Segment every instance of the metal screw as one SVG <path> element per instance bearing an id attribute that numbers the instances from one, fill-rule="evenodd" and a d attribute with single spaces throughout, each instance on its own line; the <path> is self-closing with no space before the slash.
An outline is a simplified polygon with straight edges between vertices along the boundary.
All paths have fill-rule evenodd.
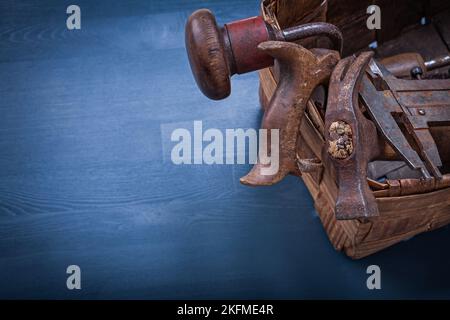
<path id="1" fill-rule="evenodd" d="M 425 115 L 426 113 L 427 112 L 423 109 L 419 109 L 418 111 L 419 115 Z"/>
<path id="2" fill-rule="evenodd" d="M 423 72 L 422 68 L 418 67 L 414 67 L 411 71 L 411 76 L 415 79 L 420 80 L 423 74 Z"/>

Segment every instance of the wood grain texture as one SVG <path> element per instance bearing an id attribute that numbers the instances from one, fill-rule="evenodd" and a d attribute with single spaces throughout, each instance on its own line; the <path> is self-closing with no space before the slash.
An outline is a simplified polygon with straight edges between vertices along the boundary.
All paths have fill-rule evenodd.
<path id="1" fill-rule="evenodd" d="M 326 7 L 323 0 L 277 0 L 276 3 L 276 15 L 281 28 L 285 28 L 297 25 L 299 23 L 303 22 L 303 23 L 319 21 L 325 21 Z"/>
<path id="2" fill-rule="evenodd" d="M 336 25 L 340 28 L 344 36 L 344 50 L 343 55 L 347 56 L 368 46 L 372 42 L 376 40 L 376 34 L 374 30 L 367 30 L 366 23 L 368 16 L 366 12 L 368 6 L 374 3 L 374 0 L 352 1 L 354 0 L 329 0 L 327 15 L 327 21 Z"/>
<path id="3" fill-rule="evenodd" d="M 203 120 L 206 128 L 259 128 L 261 112 L 258 103 L 258 76 L 251 74 L 234 79 L 231 98 L 214 104 L 199 92 L 191 75 L 183 43 L 184 24 L 189 14 L 200 7 L 209 7 L 217 14 L 218 24 L 258 14 L 259 1 L 237 0 L 128 0 L 75 1 L 82 9 L 82 28 L 78 33 L 65 30 L 66 8 L 73 1 L 49 0 L 2 0 L 0 4 L 0 148 L 0 298 L 137 298 L 142 299 L 185 298 L 446 298 L 450 297 L 450 260 L 444 248 L 450 241 L 448 228 L 440 229 L 359 261 L 353 261 L 334 251 L 327 238 L 306 186 L 297 177 L 290 177 L 274 187 L 253 189 L 239 185 L 238 180 L 250 166 L 175 166 L 170 161 L 170 134 L 174 128 L 191 126 L 193 120 Z M 366 267 L 371 264 L 379 264 L 383 271 L 383 291 L 375 293 L 366 289 Z M 82 269 L 82 291 L 66 290 L 66 267 L 77 263 Z M 334 237 L 343 237 L 340 230 Z M 338 241 L 348 247 L 348 241 Z"/>

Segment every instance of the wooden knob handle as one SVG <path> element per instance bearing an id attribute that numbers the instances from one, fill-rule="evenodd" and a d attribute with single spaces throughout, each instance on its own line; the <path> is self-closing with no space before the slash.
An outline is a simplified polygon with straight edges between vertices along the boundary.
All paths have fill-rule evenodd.
<path id="1" fill-rule="evenodd" d="M 397 77 L 401 77 L 402 78 L 411 76 L 411 72 L 415 67 L 419 67 L 425 72 L 427 69 L 425 65 L 424 61 L 421 55 L 416 53 L 404 53 L 385 58 L 381 60 L 381 63 L 393 74 Z"/>
<path id="2" fill-rule="evenodd" d="M 202 9 L 193 13 L 189 18 L 187 22 L 185 35 L 186 47 L 192 71 L 199 88 L 208 97 L 215 100 L 223 99 L 229 96 L 231 89 L 230 78 L 231 74 L 228 60 L 222 33 L 217 24 L 214 16 L 210 10 Z"/>
<path id="3" fill-rule="evenodd" d="M 273 65 L 274 60 L 270 55 L 258 49 L 258 45 L 269 40 L 288 41 L 294 41 L 312 36 L 325 35 L 331 39 L 338 50 L 342 50 L 342 34 L 335 26 L 325 23 L 313 23 L 295 27 L 282 31 L 275 29 L 260 16 L 252 17 L 228 23 L 219 29 L 214 16 L 208 9 L 202 9 L 193 13 L 187 21 L 185 34 L 186 47 L 192 71 L 199 87 L 206 96 L 215 100 L 226 98 L 230 93 L 231 88 L 230 77 L 234 74 L 241 74 L 265 68 Z"/>

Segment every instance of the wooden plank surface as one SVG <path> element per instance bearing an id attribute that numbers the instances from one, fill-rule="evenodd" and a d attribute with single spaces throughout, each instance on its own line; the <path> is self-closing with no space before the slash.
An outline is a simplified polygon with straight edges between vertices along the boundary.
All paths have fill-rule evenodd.
<path id="1" fill-rule="evenodd" d="M 174 128 L 187 127 L 195 120 L 203 120 L 205 126 L 219 128 L 258 128 L 261 116 L 258 100 L 258 74 L 245 75 L 233 80 L 233 94 L 227 101 L 213 102 L 201 96 L 194 83 L 185 56 L 183 30 L 186 17 L 196 8 L 209 7 L 219 16 L 219 23 L 258 14 L 258 1 L 219 0 L 211 1 L 142 0 L 122 1 L 76 1 L 82 10 L 82 30 L 69 32 L 65 27 L 66 9 L 71 1 L 24 1 L 2 0 L 0 4 L 0 148 L 0 298 L 371 298 L 450 297 L 449 259 L 446 246 L 450 241 L 449 228 L 441 229 L 360 261 L 352 261 L 334 250 L 327 239 L 306 188 L 298 178 L 291 177 L 271 188 L 250 188 L 239 185 L 238 180 L 250 166 L 175 166 L 170 161 L 170 134 Z M 366 267 L 372 264 L 379 264 L 383 271 L 383 291 L 375 292 L 366 289 Z M 66 290 L 66 266 L 76 264 L 82 268 L 82 291 Z"/>

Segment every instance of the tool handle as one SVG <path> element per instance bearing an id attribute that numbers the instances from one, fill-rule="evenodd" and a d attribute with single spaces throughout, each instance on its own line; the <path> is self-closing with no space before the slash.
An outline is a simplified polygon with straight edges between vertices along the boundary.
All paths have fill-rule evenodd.
<path id="1" fill-rule="evenodd" d="M 214 15 L 208 9 L 201 9 L 193 13 L 189 18 L 186 25 L 185 36 L 186 48 L 192 72 L 201 91 L 208 97 L 215 100 L 223 99 L 229 95 L 231 90 L 230 77 L 230 71 L 223 38 L 222 33 L 217 24 Z"/>
<path id="2" fill-rule="evenodd" d="M 206 96 L 215 100 L 226 98 L 231 92 L 230 77 L 234 74 L 241 74 L 269 67 L 273 64 L 273 58 L 256 48 L 261 43 L 272 39 L 276 37 L 273 29 L 259 16 L 249 18 L 228 23 L 221 28 L 217 24 L 214 15 L 208 9 L 201 9 L 191 15 L 186 25 L 186 47 L 192 71 L 199 87 Z"/>
<path id="3" fill-rule="evenodd" d="M 417 53 L 404 53 L 385 58 L 380 61 L 386 68 L 390 72 L 395 76 L 400 78 L 411 77 L 411 71 L 415 68 L 419 67 L 423 72 L 427 72 L 427 68 L 423 59 L 421 55 Z"/>
<path id="4" fill-rule="evenodd" d="M 232 22 L 219 27 L 213 14 L 208 9 L 202 9 L 193 13 L 187 21 L 185 37 L 187 51 L 192 71 L 200 90 L 208 97 L 215 100 L 225 99 L 230 93 L 231 89 L 230 77 L 234 74 L 241 74 L 262 69 L 273 65 L 274 61 L 273 57 L 258 49 L 258 45 L 264 42 L 276 40 L 290 42 L 311 37 L 322 36 L 328 37 L 332 42 L 334 50 L 342 51 L 343 38 L 342 34 L 336 26 L 326 23 L 311 23 L 297 26 L 281 31 L 276 29 L 264 21 L 262 17 L 258 16 Z"/>

